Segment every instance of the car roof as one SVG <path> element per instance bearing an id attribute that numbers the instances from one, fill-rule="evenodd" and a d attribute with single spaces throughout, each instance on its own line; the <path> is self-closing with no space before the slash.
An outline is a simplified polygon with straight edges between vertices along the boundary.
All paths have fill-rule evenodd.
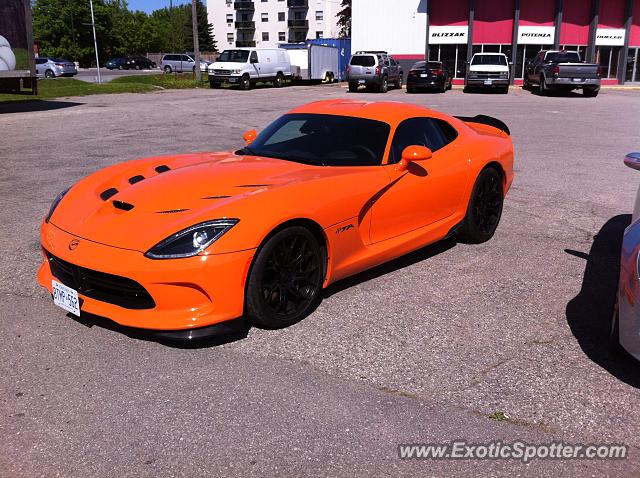
<path id="1" fill-rule="evenodd" d="M 506 54 L 497 52 L 478 52 L 473 55 L 483 55 L 490 56 L 488 55 L 497 56 L 506 56 Z"/>
<path id="2" fill-rule="evenodd" d="M 385 122 L 389 124 L 396 124 L 407 118 L 414 117 L 431 117 L 450 120 L 448 117 L 423 106 L 398 102 L 387 101 L 381 102 L 370 102 L 358 100 L 337 99 L 319 101 L 306 104 L 289 111 L 290 114 L 296 113 L 319 114 L 357 117 Z"/>

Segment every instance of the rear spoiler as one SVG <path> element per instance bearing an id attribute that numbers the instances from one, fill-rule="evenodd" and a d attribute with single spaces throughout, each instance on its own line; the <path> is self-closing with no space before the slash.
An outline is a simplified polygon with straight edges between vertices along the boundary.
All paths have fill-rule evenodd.
<path id="1" fill-rule="evenodd" d="M 456 116 L 454 117 L 466 123 L 477 123 L 487 125 L 498 129 L 504 132 L 510 136 L 510 131 L 506 124 L 500 120 L 496 118 L 484 115 L 477 115 L 474 117 L 470 117 Z"/>

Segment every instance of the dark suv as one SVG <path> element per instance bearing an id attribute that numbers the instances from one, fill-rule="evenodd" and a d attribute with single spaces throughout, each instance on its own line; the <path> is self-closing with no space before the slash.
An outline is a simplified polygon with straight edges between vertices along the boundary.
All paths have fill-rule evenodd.
<path id="1" fill-rule="evenodd" d="M 393 83 L 397 88 L 402 88 L 403 78 L 403 73 L 402 68 L 398 62 L 385 52 L 381 51 L 360 51 L 352 55 L 347 71 L 347 79 L 350 92 L 356 92 L 359 86 L 363 85 L 369 90 L 376 90 L 382 93 L 388 92 L 389 83 Z"/>

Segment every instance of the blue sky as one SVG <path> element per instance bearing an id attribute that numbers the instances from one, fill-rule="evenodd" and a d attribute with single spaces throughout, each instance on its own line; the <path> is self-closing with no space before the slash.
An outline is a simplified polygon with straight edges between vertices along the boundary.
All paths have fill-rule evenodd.
<path id="1" fill-rule="evenodd" d="M 128 5 L 129 9 L 133 11 L 137 10 L 141 10 L 149 13 L 157 9 L 168 7 L 170 3 L 170 0 L 128 0 Z M 173 6 L 190 2 L 190 0 L 173 0 Z"/>

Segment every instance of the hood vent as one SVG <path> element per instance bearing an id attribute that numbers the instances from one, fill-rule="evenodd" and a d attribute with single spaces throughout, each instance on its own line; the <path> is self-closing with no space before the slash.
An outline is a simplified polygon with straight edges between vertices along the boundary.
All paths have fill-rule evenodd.
<path id="1" fill-rule="evenodd" d="M 114 200 L 113 203 L 114 207 L 125 211 L 129 211 L 133 209 L 135 205 L 118 200 Z"/>
<path id="2" fill-rule="evenodd" d="M 236 187 L 246 188 L 250 188 L 265 187 L 270 186 L 270 184 L 247 184 L 243 185 L 237 185 Z"/>
<path id="3" fill-rule="evenodd" d="M 212 196 L 204 197 L 201 199 L 222 199 L 232 197 L 228 195 L 216 195 L 218 196 Z"/>
<path id="4" fill-rule="evenodd" d="M 170 168 L 166 165 L 160 165 L 156 167 L 155 170 L 158 173 L 163 173 L 170 170 Z"/>
<path id="5" fill-rule="evenodd" d="M 110 188 L 100 193 L 100 198 L 104 201 L 106 201 L 119 192 L 116 188 Z"/>
<path id="6" fill-rule="evenodd" d="M 161 214 L 170 214 L 183 212 L 189 210 L 187 209 L 176 209 L 172 210 L 168 210 L 160 211 L 156 211 L 156 213 Z"/>
<path id="7" fill-rule="evenodd" d="M 144 176 L 140 175 L 137 175 L 130 178 L 129 178 L 128 182 L 133 185 L 145 179 Z"/>

